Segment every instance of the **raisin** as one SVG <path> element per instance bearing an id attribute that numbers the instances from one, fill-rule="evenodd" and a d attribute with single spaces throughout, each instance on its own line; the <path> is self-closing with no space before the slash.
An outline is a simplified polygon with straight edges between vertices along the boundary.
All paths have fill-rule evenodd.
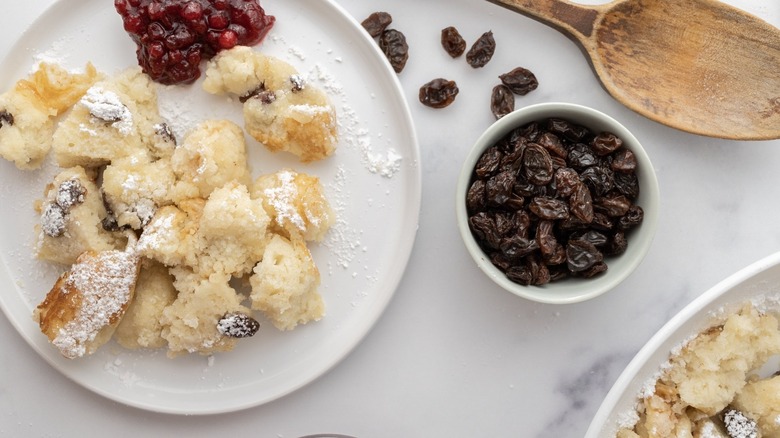
<path id="1" fill-rule="evenodd" d="M 594 230 L 590 230 L 583 233 L 576 233 L 571 237 L 578 240 L 582 240 L 587 241 L 591 243 L 597 247 L 601 247 L 607 244 L 608 240 L 607 236 L 604 234 Z"/>
<path id="2" fill-rule="evenodd" d="M 547 220 L 542 220 L 537 227 L 536 235 L 536 239 L 539 245 L 541 253 L 544 257 L 550 257 L 555 253 L 559 245 L 554 233 L 554 222 Z"/>
<path id="3" fill-rule="evenodd" d="M 571 123 L 567 120 L 555 118 L 548 119 L 548 129 L 552 132 L 572 142 L 578 142 L 584 139 L 588 134 L 587 128 Z"/>
<path id="4" fill-rule="evenodd" d="M 584 271 L 580 272 L 580 275 L 585 278 L 591 278 L 608 270 L 608 265 L 602 261 L 596 263 L 592 266 Z"/>
<path id="5" fill-rule="evenodd" d="M 43 211 L 41 218 L 41 228 L 44 234 L 51 237 L 58 237 L 64 234 L 67 227 L 68 219 L 68 212 L 56 203 L 52 202 L 47 204 Z"/>
<path id="6" fill-rule="evenodd" d="M 63 182 L 58 186 L 55 201 L 64 211 L 68 212 L 73 206 L 84 202 L 87 191 L 85 187 L 81 184 L 80 180 L 76 178 L 71 179 Z"/>
<path id="7" fill-rule="evenodd" d="M 568 155 L 568 151 L 565 147 L 561 141 L 556 135 L 549 132 L 545 132 L 539 136 L 536 142 L 542 146 L 546 149 L 552 154 L 558 157 L 566 159 Z"/>
<path id="8" fill-rule="evenodd" d="M 613 195 L 610 196 L 599 198 L 595 201 L 595 207 L 597 208 L 606 215 L 610 217 L 622 217 L 628 212 L 632 202 L 624 195 Z"/>
<path id="9" fill-rule="evenodd" d="M 557 199 L 539 196 L 541 197 L 534 197 L 529 205 L 529 209 L 542 220 L 551 220 L 564 219 L 569 216 L 569 210 L 567 204 L 563 201 Z"/>
<path id="10" fill-rule="evenodd" d="M 578 187 L 582 184 L 579 178 L 579 174 L 573 169 L 566 167 L 555 170 L 555 180 L 558 193 L 562 196 L 569 196 L 573 194 Z"/>
<path id="11" fill-rule="evenodd" d="M 567 165 L 576 169 L 584 169 L 597 164 L 598 162 L 597 158 L 590 148 L 586 145 L 578 142 L 569 152 L 567 158 Z"/>
<path id="12" fill-rule="evenodd" d="M 500 75 L 499 78 L 503 84 L 507 86 L 512 92 L 518 95 L 525 95 L 534 90 L 538 87 L 538 81 L 535 75 L 529 70 L 522 67 L 518 67 L 508 72 Z"/>
<path id="13" fill-rule="evenodd" d="M 640 192 L 638 179 L 635 173 L 630 173 L 616 172 L 614 175 L 614 188 L 620 193 L 630 198 L 634 199 L 638 197 Z"/>
<path id="14" fill-rule="evenodd" d="M 243 95 L 239 96 L 239 102 L 244 103 L 248 100 L 258 95 L 262 92 L 266 90 L 265 84 L 263 83 L 262 83 L 254 89 L 249 91 Z"/>
<path id="15" fill-rule="evenodd" d="M 477 237 L 481 244 L 494 249 L 498 249 L 500 242 L 500 237 L 497 232 L 495 221 L 491 216 L 484 212 L 481 212 L 474 215 L 469 218 L 469 225 L 471 230 Z"/>
<path id="16" fill-rule="evenodd" d="M 220 333 L 225 336 L 235 338 L 244 338 L 254 336 L 259 329 L 259 322 L 250 316 L 243 313 L 236 312 L 226 314 L 218 321 L 217 328 Z"/>
<path id="17" fill-rule="evenodd" d="M 553 177 L 553 169 L 552 160 L 547 150 L 538 144 L 532 143 L 526 149 L 523 158 L 523 164 L 525 175 L 529 182 L 538 185 L 543 185 L 549 183 Z"/>
<path id="18" fill-rule="evenodd" d="M 305 81 L 302 76 L 298 75 L 299 74 L 295 74 L 290 76 L 291 90 L 291 92 L 296 93 L 297 93 L 301 91 L 305 88 Z"/>
<path id="19" fill-rule="evenodd" d="M 589 167 L 583 171 L 580 175 L 581 180 L 589 187 L 596 196 L 603 196 L 613 189 L 614 183 L 613 172 L 608 168 L 596 165 Z"/>
<path id="20" fill-rule="evenodd" d="M 433 108 L 443 108 L 448 106 L 453 103 L 459 91 L 456 82 L 441 78 L 437 78 L 423 85 L 419 91 L 419 100 L 424 105 Z"/>
<path id="21" fill-rule="evenodd" d="M 514 265 L 507 269 L 505 274 L 509 280 L 522 285 L 530 285 L 533 279 L 531 272 L 527 266 L 514 266 Z"/>
<path id="22" fill-rule="evenodd" d="M 361 22 L 362 27 L 374 38 L 379 37 L 392 22 L 392 17 L 388 12 L 375 12 L 369 15 L 366 19 Z"/>
<path id="23" fill-rule="evenodd" d="M 452 58 L 456 58 L 460 56 L 465 52 L 466 46 L 466 42 L 456 28 L 452 26 L 445 28 L 441 31 L 441 43 L 444 49 Z"/>
<path id="24" fill-rule="evenodd" d="M 604 255 L 613 256 L 619 255 L 625 252 L 627 248 L 628 243 L 624 232 L 618 231 L 612 235 L 603 249 Z"/>
<path id="25" fill-rule="evenodd" d="M 644 211 L 640 206 L 632 204 L 629 208 L 625 215 L 620 218 L 617 223 L 617 228 L 621 230 L 629 230 L 639 225 L 643 221 L 644 215 Z"/>
<path id="26" fill-rule="evenodd" d="M 574 190 L 569 200 L 569 206 L 570 212 L 582 222 L 588 224 L 594 221 L 594 212 L 591 193 L 587 186 L 583 184 L 579 184 Z"/>
<path id="27" fill-rule="evenodd" d="M 592 141 L 591 146 L 594 152 L 599 155 L 606 155 L 611 153 L 622 147 L 622 140 L 614 134 L 605 132 L 596 136 Z"/>
<path id="28" fill-rule="evenodd" d="M 467 63 L 474 68 L 480 68 L 485 66 L 492 58 L 495 52 L 496 44 L 491 30 L 481 35 L 475 42 L 466 54 Z"/>
<path id="29" fill-rule="evenodd" d="M 487 149 L 481 156 L 477 162 L 475 169 L 476 176 L 479 178 L 485 178 L 493 174 L 498 169 L 504 154 L 496 147 L 494 146 Z"/>
<path id="30" fill-rule="evenodd" d="M 485 182 L 482 180 L 475 180 L 470 187 L 468 191 L 466 204 L 469 212 L 475 212 L 483 210 L 486 205 L 486 197 Z"/>
<path id="31" fill-rule="evenodd" d="M 575 273 L 585 271 L 603 260 L 603 254 L 590 242 L 583 240 L 570 240 L 567 245 L 566 249 L 567 261 L 567 265 L 570 271 Z"/>
<path id="32" fill-rule="evenodd" d="M 626 173 L 635 171 L 637 166 L 637 161 L 635 155 L 630 150 L 623 148 L 618 151 L 613 155 L 613 159 L 610 164 L 611 169 L 616 172 L 622 172 Z"/>
<path id="33" fill-rule="evenodd" d="M 0 110 L 0 128 L 1 128 L 7 125 L 8 126 L 13 126 L 15 122 L 14 120 L 14 116 L 6 110 L 2 110 L 1 112 Z"/>
<path id="34" fill-rule="evenodd" d="M 501 240 L 500 249 L 505 258 L 514 262 L 540 248 L 536 240 L 515 235 Z"/>
<path id="35" fill-rule="evenodd" d="M 275 92 L 272 90 L 264 90 L 266 91 L 262 91 L 255 96 L 252 97 L 260 100 L 263 104 L 268 105 L 276 101 L 277 98 Z"/>
<path id="36" fill-rule="evenodd" d="M 101 225 L 104 230 L 111 232 L 118 231 L 122 229 L 118 224 L 116 217 L 112 211 L 108 211 L 106 217 L 101 220 Z"/>
<path id="37" fill-rule="evenodd" d="M 761 433 L 760 429 L 756 421 L 750 418 L 742 412 L 736 409 L 730 408 L 724 411 L 720 416 L 729 436 L 738 437 L 756 437 Z"/>
<path id="38" fill-rule="evenodd" d="M 491 97 L 491 110 L 496 119 L 499 119 L 515 110 L 515 102 L 514 97 L 510 89 L 504 85 L 496 85 L 493 89 Z"/>
<path id="39" fill-rule="evenodd" d="M 510 199 L 512 191 L 514 185 L 515 177 L 513 173 L 509 171 L 504 171 L 488 179 L 486 183 L 486 197 L 489 205 L 500 206 Z"/>
<path id="40" fill-rule="evenodd" d="M 396 73 L 401 73 L 407 63 L 409 48 L 404 34 L 398 30 L 392 29 L 387 29 L 382 32 L 379 38 L 379 47 L 385 55 Z"/>
<path id="41" fill-rule="evenodd" d="M 168 124 L 163 122 L 155 125 L 155 134 L 160 137 L 161 141 L 173 143 L 176 146 L 176 139 L 172 130 Z"/>

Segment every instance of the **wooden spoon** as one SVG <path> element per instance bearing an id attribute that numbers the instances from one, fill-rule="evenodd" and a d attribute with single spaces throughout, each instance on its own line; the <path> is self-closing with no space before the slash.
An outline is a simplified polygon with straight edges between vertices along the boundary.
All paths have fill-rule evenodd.
<path id="1" fill-rule="evenodd" d="M 631 109 L 655 121 L 691 133 L 727 139 L 752 140 L 780 138 L 780 30 L 756 17 L 721 2 L 710 0 L 618 0 L 607 4 L 588 6 L 576 4 L 565 0 L 487 0 L 507 7 L 558 29 L 580 45 L 605 89 L 616 99 Z"/>

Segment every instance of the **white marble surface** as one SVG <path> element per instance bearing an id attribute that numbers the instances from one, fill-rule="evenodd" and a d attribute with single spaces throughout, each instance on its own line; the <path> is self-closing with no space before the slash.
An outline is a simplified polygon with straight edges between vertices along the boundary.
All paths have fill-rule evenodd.
<path id="1" fill-rule="evenodd" d="M 554 30 L 481 0 L 339 0 L 358 20 L 379 9 L 393 14 L 393 26 L 405 33 L 411 47 L 409 64 L 400 77 L 417 126 L 422 154 L 423 202 L 417 241 L 404 279 L 382 318 L 361 344 L 333 370 L 306 387 L 264 406 L 225 415 L 197 417 L 172 416 L 141 411 L 107 400 L 76 385 L 48 366 L 16 333 L 5 317 L 0 317 L 0 436 L 220 436 L 224 435 L 291 438 L 319 432 L 337 432 L 363 437 L 582 437 L 601 400 L 625 365 L 653 333 L 688 302 L 734 271 L 780 249 L 778 188 L 780 184 L 780 142 L 730 142 L 694 136 L 661 126 L 630 112 L 608 96 L 600 87 L 578 47 Z M 545 101 L 568 101 L 592 106 L 615 117 L 635 133 L 653 160 L 663 195 L 657 237 L 642 266 L 618 288 L 597 299 L 585 303 L 563 306 L 535 304 L 504 292 L 480 274 L 463 247 L 454 222 L 454 187 L 461 162 L 473 141 L 491 121 L 487 100 L 497 75 L 521 64 L 535 72 L 541 84 L 538 90 L 517 100 L 518 106 Z M 469 43 L 485 30 L 493 30 L 498 46 L 496 56 L 484 69 L 476 70 L 443 54 L 438 42 L 440 28 L 456 25 Z M 52 0 L 5 3 L 1 17 L 0 57 L 5 55 L 16 37 Z M 437 76 L 458 80 L 461 91 L 455 104 L 443 110 L 430 110 L 416 100 L 418 86 Z M 760 0 L 729 0 L 779 26 L 780 5 Z M 272 13 L 273 0 L 262 3 Z"/>

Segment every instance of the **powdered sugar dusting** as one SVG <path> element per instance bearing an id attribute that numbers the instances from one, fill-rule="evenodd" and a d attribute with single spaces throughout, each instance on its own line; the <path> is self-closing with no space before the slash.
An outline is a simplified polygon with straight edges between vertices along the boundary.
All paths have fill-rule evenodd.
<path id="1" fill-rule="evenodd" d="M 86 107 L 94 118 L 100 121 L 108 123 L 123 135 L 128 135 L 132 132 L 133 124 L 133 117 L 130 111 L 121 101 L 118 96 L 113 92 L 105 90 L 100 87 L 91 87 L 81 99 L 80 104 Z"/>
<path id="2" fill-rule="evenodd" d="M 52 342 L 66 357 L 73 358 L 85 355 L 87 344 L 95 339 L 101 330 L 112 323 L 115 318 L 119 315 L 130 298 L 136 281 L 138 258 L 135 254 L 117 251 L 106 251 L 76 263 L 66 275 L 62 293 L 72 293 L 79 290 L 81 297 L 81 303 L 74 319 L 66 323 Z"/>
<path id="3" fill-rule="evenodd" d="M 315 65 L 308 75 L 308 80 L 316 82 L 333 97 L 340 97 L 342 101 L 338 119 L 339 132 L 346 146 L 360 154 L 361 162 L 369 172 L 391 179 L 400 170 L 403 158 L 396 150 L 391 147 L 384 151 L 380 152 L 375 151 L 372 142 L 373 137 L 368 130 L 364 128 L 365 124 L 360 119 L 354 109 L 347 103 L 343 87 L 320 65 Z"/>
<path id="4" fill-rule="evenodd" d="M 137 248 L 140 252 L 158 249 L 164 244 L 170 244 L 175 241 L 176 235 L 174 228 L 174 214 L 167 214 L 159 217 L 155 217 L 145 228 L 139 239 Z"/>
<path id="5" fill-rule="evenodd" d="M 288 170 L 284 170 L 276 173 L 275 178 L 278 183 L 277 186 L 266 189 L 263 193 L 267 201 L 273 208 L 276 214 L 275 220 L 279 226 L 284 227 L 286 223 L 290 223 L 300 230 L 305 232 L 306 224 L 296 208 L 294 201 L 297 196 L 297 189 L 294 183 L 295 173 Z"/>
<path id="6" fill-rule="evenodd" d="M 361 240 L 361 233 L 350 225 L 346 219 L 346 211 L 349 204 L 348 196 L 346 191 L 348 175 L 344 166 L 339 166 L 334 180 L 329 186 L 329 191 L 335 193 L 331 198 L 331 205 L 336 215 L 336 219 L 333 225 L 329 231 L 323 244 L 330 250 L 331 254 L 335 257 L 337 266 L 347 270 L 356 257 L 358 250 L 362 247 Z"/>

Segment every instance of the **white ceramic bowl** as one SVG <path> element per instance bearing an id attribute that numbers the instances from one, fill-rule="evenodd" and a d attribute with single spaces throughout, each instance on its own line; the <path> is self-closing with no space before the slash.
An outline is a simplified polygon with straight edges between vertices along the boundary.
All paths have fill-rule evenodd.
<path id="1" fill-rule="evenodd" d="M 653 167 L 647 154 L 633 134 L 616 120 L 594 109 L 579 105 L 566 103 L 542 103 L 519 109 L 501 118 L 488 128 L 477 141 L 466 158 L 460 174 L 456 190 L 456 211 L 459 230 L 466 247 L 479 268 L 494 282 L 511 293 L 538 302 L 562 304 L 579 302 L 596 297 L 613 288 L 625 279 L 641 262 L 651 245 L 657 226 L 659 203 L 659 188 Z M 594 132 L 608 131 L 616 134 L 635 155 L 638 163 L 637 173 L 641 194 L 635 202 L 644 209 L 644 221 L 627 235 L 628 247 L 624 254 L 606 259 L 609 270 L 590 279 L 570 278 L 552 282 L 542 286 L 525 286 L 513 282 L 491 263 L 474 238 L 468 226 L 468 216 L 465 202 L 474 167 L 484 151 L 514 129 L 528 123 L 554 117 L 559 118 L 584 126 Z"/>
<path id="2" fill-rule="evenodd" d="M 722 321 L 726 315 L 739 309 L 743 303 L 750 301 L 759 308 L 780 311 L 780 253 L 776 253 L 756 262 L 725 279 L 694 300 L 662 327 L 635 356 L 617 380 L 605 398 L 590 425 L 584 438 L 614 438 L 621 419 L 634 410 L 640 392 L 658 373 L 663 363 L 667 361 L 671 351 L 707 328 Z"/>

